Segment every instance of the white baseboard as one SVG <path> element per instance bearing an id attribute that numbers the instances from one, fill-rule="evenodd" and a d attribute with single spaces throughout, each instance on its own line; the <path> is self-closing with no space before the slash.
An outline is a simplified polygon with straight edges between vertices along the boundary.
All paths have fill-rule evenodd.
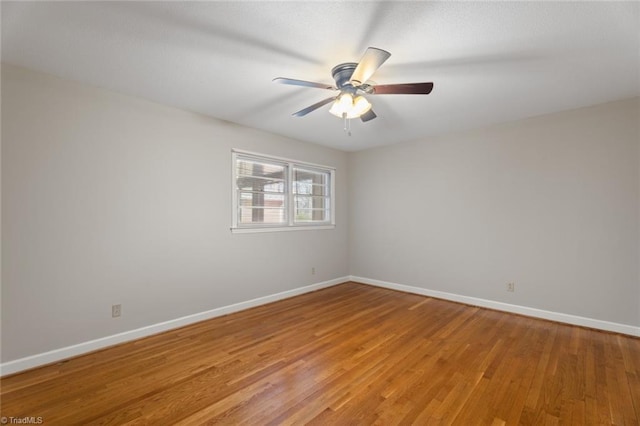
<path id="1" fill-rule="evenodd" d="M 549 320 L 568 324 L 575 325 L 640 337 L 640 327 L 572 315 L 533 308 L 460 295 L 389 282 L 357 276 L 350 276 L 350 281 L 411 293 L 477 306 Z"/>
<path id="2" fill-rule="evenodd" d="M 0 376 L 11 374 L 52 363 L 125 342 L 137 339 L 209 319 L 295 296 L 343 283 L 350 279 L 346 276 L 258 298 L 198 313 L 109 336 L 22 358 L 0 364 Z"/>
<path id="3" fill-rule="evenodd" d="M 616 323 L 538 309 L 449 293 L 356 276 L 346 276 L 299 288 L 262 297 L 159 323 L 129 331 L 30 356 L 0 364 L 0 376 L 11 374 L 52 363 L 115 345 L 220 316 L 303 294 L 350 281 L 358 282 L 385 288 L 437 298 L 482 307 L 575 325 L 640 337 L 640 327 Z"/>

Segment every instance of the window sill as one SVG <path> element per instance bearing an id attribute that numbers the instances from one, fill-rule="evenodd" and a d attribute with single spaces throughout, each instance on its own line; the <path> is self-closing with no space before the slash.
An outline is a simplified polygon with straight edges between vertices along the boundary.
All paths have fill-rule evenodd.
<path id="1" fill-rule="evenodd" d="M 335 225 L 311 225 L 307 226 L 297 226 L 275 227 L 266 227 L 244 228 L 231 228 L 231 233 L 256 233 L 273 232 L 296 231 L 303 231 L 322 230 L 335 229 Z"/>

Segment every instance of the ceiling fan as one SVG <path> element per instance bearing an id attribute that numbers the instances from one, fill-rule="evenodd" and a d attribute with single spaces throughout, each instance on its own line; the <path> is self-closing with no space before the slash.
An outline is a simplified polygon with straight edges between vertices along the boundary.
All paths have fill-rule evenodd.
<path id="1" fill-rule="evenodd" d="M 276 83 L 340 91 L 338 95 L 327 98 L 297 112 L 292 116 L 301 117 L 325 105 L 334 102 L 329 112 L 345 120 L 345 131 L 348 119 L 360 117 L 363 122 L 367 122 L 377 117 L 371 108 L 371 103 L 362 95 L 395 94 L 429 94 L 433 88 L 433 82 L 378 85 L 368 81 L 380 66 L 392 55 L 388 51 L 373 47 L 368 47 L 359 63 L 348 62 L 337 65 L 332 70 L 332 75 L 335 81 L 335 86 L 319 83 L 280 77 L 273 79 Z"/>

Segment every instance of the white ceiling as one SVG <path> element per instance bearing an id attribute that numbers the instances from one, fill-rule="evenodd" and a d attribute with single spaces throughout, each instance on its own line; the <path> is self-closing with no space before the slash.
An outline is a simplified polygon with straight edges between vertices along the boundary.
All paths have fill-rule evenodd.
<path id="1" fill-rule="evenodd" d="M 640 3 L 472 2 L 14 2 L 2 2 L 2 61 L 72 79 L 301 140 L 350 151 L 405 141 L 640 95 Z M 368 123 L 352 120 L 352 137 L 344 135 L 342 121 L 328 113 L 328 105 L 300 119 L 290 114 L 332 95 L 329 91 L 275 84 L 270 81 L 279 76 L 333 84 L 330 69 L 339 63 L 357 62 L 369 45 L 390 51 L 392 56 L 371 79 L 379 84 L 433 81 L 435 86 L 431 95 L 369 95 L 378 118 Z"/>

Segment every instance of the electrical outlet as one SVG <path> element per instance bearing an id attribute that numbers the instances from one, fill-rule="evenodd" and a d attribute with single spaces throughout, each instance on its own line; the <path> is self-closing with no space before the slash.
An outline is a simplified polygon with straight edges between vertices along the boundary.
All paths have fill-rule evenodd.
<path id="1" fill-rule="evenodd" d="M 113 318 L 120 317 L 121 315 L 121 305 L 119 304 L 115 305 L 112 305 L 112 316 Z"/>
<path id="2" fill-rule="evenodd" d="M 515 283 L 513 282 L 508 282 L 506 286 L 507 291 L 510 292 L 514 292 L 515 290 Z"/>
<path id="3" fill-rule="evenodd" d="M 315 268 L 316 267 L 312 267 L 311 270 L 311 275 L 315 275 L 315 271 L 316 273 Z"/>

